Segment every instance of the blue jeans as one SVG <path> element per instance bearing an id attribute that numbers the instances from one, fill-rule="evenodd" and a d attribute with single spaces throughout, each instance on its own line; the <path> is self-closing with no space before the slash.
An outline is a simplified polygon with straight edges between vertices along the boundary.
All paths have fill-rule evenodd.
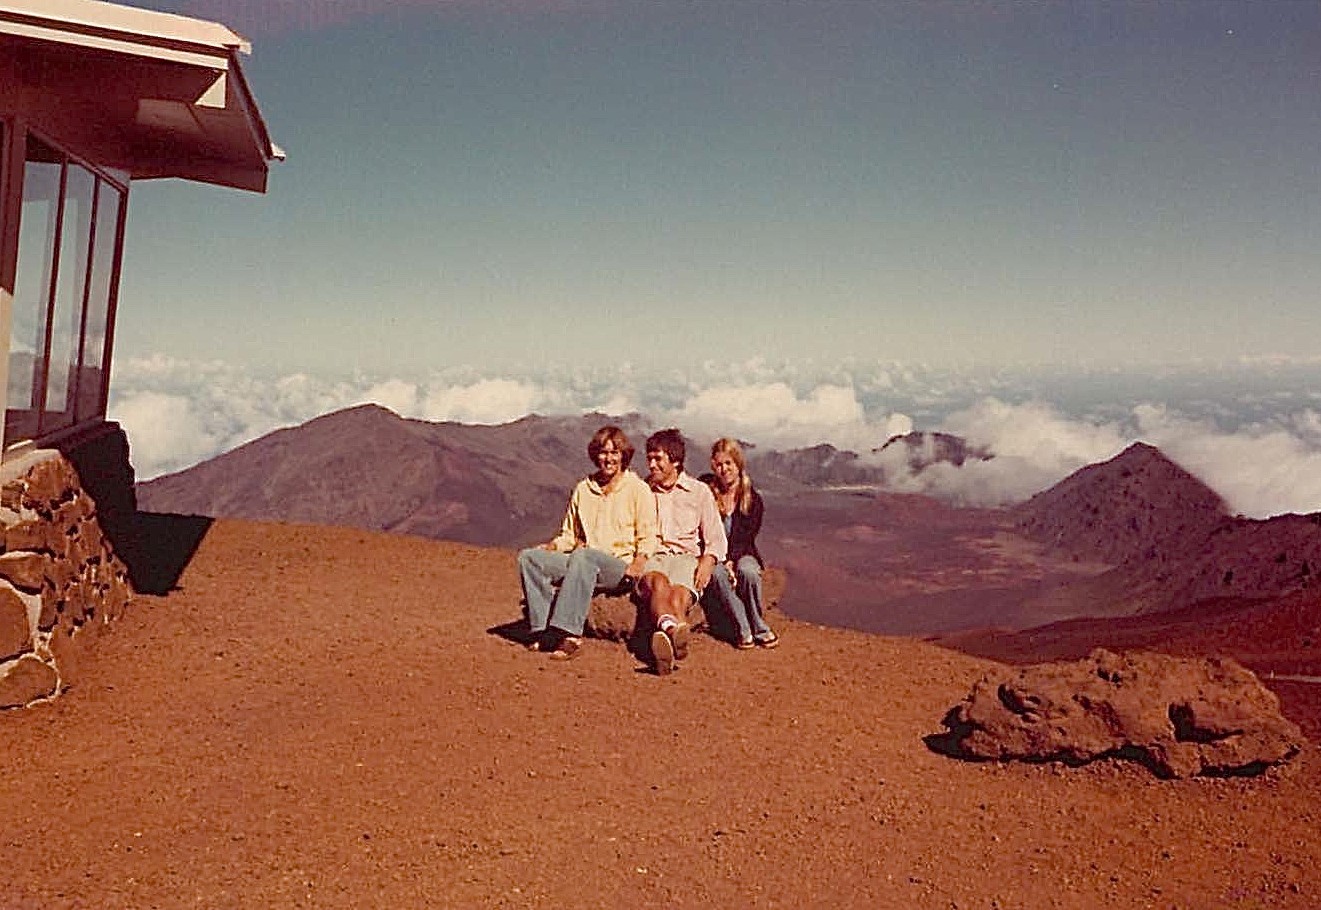
<path id="1" fill-rule="evenodd" d="M 738 579 L 732 579 L 723 564 L 717 565 L 712 575 L 711 586 L 714 590 L 717 601 L 734 620 L 740 640 L 768 638 L 773 632 L 764 620 L 761 570 L 754 556 L 743 556 L 734 568 Z"/>
<path id="2" fill-rule="evenodd" d="M 519 553 L 518 563 L 531 631 L 537 633 L 545 631 L 554 616 L 554 627 L 571 635 L 582 635 L 592 595 L 597 588 L 613 588 L 621 582 L 628 563 L 605 552 L 581 546 L 569 554 L 534 548 L 525 549 Z"/>

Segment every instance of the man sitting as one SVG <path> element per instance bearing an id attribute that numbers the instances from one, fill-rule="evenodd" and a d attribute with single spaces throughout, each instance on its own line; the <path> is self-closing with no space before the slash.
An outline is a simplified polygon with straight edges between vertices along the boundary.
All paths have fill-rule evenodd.
<path id="1" fill-rule="evenodd" d="M 689 640 L 688 612 L 710 580 L 715 566 L 726 558 L 727 540 L 715 500 L 708 485 L 684 472 L 685 444 L 678 429 L 665 429 L 651 435 L 646 442 L 646 455 L 649 472 L 648 483 L 655 498 L 661 542 L 655 556 L 645 562 L 638 589 L 656 627 L 650 641 L 657 674 L 667 675 L 674 671 L 677 661 L 687 657 Z"/>
<path id="2" fill-rule="evenodd" d="M 549 650 L 553 659 L 568 660 L 578 656 L 582 646 L 582 635 L 592 595 L 598 589 L 617 588 L 626 578 L 636 580 L 658 545 L 656 505 L 647 484 L 628 468 L 635 450 L 619 426 L 604 426 L 594 434 L 586 451 L 598 470 L 575 485 L 558 536 L 542 546 L 523 550 L 517 557 L 531 635 L 529 650 Z"/>

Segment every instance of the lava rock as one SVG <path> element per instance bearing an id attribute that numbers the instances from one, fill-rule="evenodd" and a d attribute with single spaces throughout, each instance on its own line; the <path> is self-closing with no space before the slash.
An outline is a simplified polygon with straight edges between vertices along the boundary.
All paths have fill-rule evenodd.
<path id="1" fill-rule="evenodd" d="M 1016 669 L 1006 667 L 988 674 L 978 681 L 965 699 L 945 716 L 944 750 L 961 757 L 993 760 L 1060 761 L 1074 765 L 1112 756 L 1139 761 L 1159 776 L 1170 778 L 1256 774 L 1293 758 L 1304 744 L 1300 729 L 1280 714 L 1277 697 L 1251 672 L 1231 658 L 1182 658 L 1150 652 L 1115 653 L 1098 648 L 1082 661 L 1048 663 Z"/>

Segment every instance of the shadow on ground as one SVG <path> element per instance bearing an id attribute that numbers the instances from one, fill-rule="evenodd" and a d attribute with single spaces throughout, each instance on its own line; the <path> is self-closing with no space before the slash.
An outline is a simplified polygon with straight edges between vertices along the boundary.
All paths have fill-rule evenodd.
<path id="1" fill-rule="evenodd" d="M 193 557 L 214 520 L 208 517 L 142 512 L 135 512 L 129 521 L 122 523 L 112 534 L 108 532 L 116 552 L 126 564 L 134 590 L 142 594 L 163 595 L 177 588 L 179 578 Z"/>

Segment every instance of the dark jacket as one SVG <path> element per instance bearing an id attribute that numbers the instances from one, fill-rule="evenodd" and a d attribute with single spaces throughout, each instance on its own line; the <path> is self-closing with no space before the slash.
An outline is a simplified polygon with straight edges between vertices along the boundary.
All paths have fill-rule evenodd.
<path id="1" fill-rule="evenodd" d="M 756 559 L 759 565 L 764 567 L 764 563 L 756 545 L 756 539 L 762 523 L 764 508 L 762 496 L 753 488 L 749 511 L 746 515 L 737 508 L 733 511 L 729 536 L 728 560 L 736 564 L 742 556 L 751 555 Z"/>
<path id="2" fill-rule="evenodd" d="M 764 562 L 756 546 L 756 539 L 761 527 L 764 509 L 763 499 L 755 488 L 752 490 L 749 511 L 745 514 L 736 508 L 733 514 L 728 537 L 728 560 L 736 565 L 740 558 L 751 554 L 764 569 Z M 699 478 L 714 489 L 716 481 L 713 474 L 707 473 Z"/>

